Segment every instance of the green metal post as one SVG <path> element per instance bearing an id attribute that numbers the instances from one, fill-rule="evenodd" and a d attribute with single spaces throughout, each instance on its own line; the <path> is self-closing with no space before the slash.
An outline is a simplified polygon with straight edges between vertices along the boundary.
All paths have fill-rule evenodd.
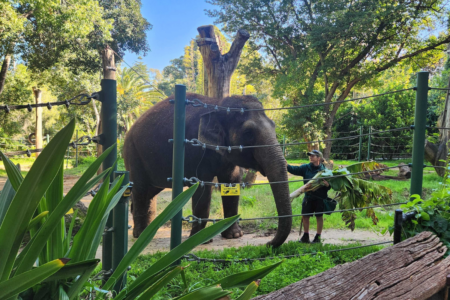
<path id="1" fill-rule="evenodd" d="M 369 126 L 368 144 L 367 160 L 368 161 L 370 160 L 371 154 L 370 156 L 371 152 L 371 138 L 372 128 L 373 127 Z"/>
<path id="2" fill-rule="evenodd" d="M 285 152 L 286 148 L 285 144 L 286 142 L 286 138 L 284 134 L 283 136 L 283 148 L 282 146 L 283 151 L 283 155 L 285 158 Z"/>
<path id="3" fill-rule="evenodd" d="M 113 210 L 113 242 L 114 248 L 113 247 L 112 267 L 114 271 L 127 252 L 128 248 L 128 202 L 131 190 L 127 189 Z M 114 286 L 114 290 L 117 294 L 123 289 L 126 283 L 126 273 L 124 273 L 121 279 L 117 280 L 116 284 Z M 124 176 L 124 179 L 122 183 L 122 187 L 123 187 L 129 184 L 129 171 L 115 171 L 115 177 Z"/>
<path id="4" fill-rule="evenodd" d="M 110 79 L 103 79 L 101 82 L 101 91 L 99 94 L 100 102 L 102 102 L 101 114 L 102 126 L 102 133 L 100 137 L 100 142 L 104 150 L 110 147 L 117 142 L 117 93 L 116 89 L 117 85 L 116 80 Z M 102 244 L 102 269 L 106 272 L 112 271 L 112 252 L 113 244 L 112 240 L 113 222 L 113 212 L 111 212 L 107 221 Z M 117 158 L 117 146 L 114 146 L 114 148 L 104 161 L 102 165 L 104 170 L 105 170 L 113 166 Z M 110 179 L 112 182 L 114 174 L 112 174 Z M 104 275 L 106 281 L 109 275 Z M 117 169 L 115 165 L 113 172 Z M 109 182 L 104 182 L 104 184 L 109 184 Z"/>
<path id="5" fill-rule="evenodd" d="M 76 151 L 75 166 L 77 169 L 78 165 L 78 146 L 76 143 L 75 147 L 76 145 Z M 78 141 L 78 129 L 76 132 L 76 141 Z"/>
<path id="6" fill-rule="evenodd" d="M 361 162 L 362 156 L 362 138 L 363 130 L 363 126 L 360 126 L 360 130 L 359 145 L 358 157 L 358 161 Z"/>
<path id="7" fill-rule="evenodd" d="M 414 133 L 413 140 L 412 169 L 410 193 L 412 195 L 417 194 L 421 196 L 422 194 L 423 173 L 424 151 L 426 124 L 426 119 L 428 95 L 428 88 L 429 72 L 418 72 L 415 108 Z"/>
<path id="8" fill-rule="evenodd" d="M 174 124 L 173 133 L 173 156 L 172 179 L 172 200 L 176 198 L 183 190 L 184 168 L 185 146 L 185 139 L 186 93 L 186 85 L 175 85 L 175 92 Z M 181 243 L 182 231 L 182 210 L 180 210 L 171 221 L 171 232 L 170 249 L 173 249 Z"/>

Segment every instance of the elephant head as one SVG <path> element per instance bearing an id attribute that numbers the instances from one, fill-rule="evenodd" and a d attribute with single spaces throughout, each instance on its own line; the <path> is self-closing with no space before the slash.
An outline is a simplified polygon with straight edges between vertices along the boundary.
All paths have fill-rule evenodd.
<path id="1" fill-rule="evenodd" d="M 214 145 L 237 146 L 278 145 L 275 130 L 275 125 L 273 121 L 269 119 L 263 110 L 258 110 L 252 111 L 244 110 L 244 112 L 229 112 L 223 111 L 213 112 L 202 115 L 199 128 L 199 140 L 205 143 Z M 223 158 L 241 167 L 253 169 L 259 171 L 262 175 L 267 176 L 269 182 L 288 181 L 286 163 L 280 146 L 266 147 L 244 148 L 243 151 L 237 150 L 228 151 L 224 150 L 218 151 Z M 289 187 L 287 183 L 270 184 L 276 204 L 277 211 L 279 216 L 288 215 L 292 214 L 291 204 L 289 198 Z M 252 96 L 234 96 L 225 98 L 220 101 L 220 106 L 237 108 L 252 109 L 262 109 L 262 103 Z M 277 234 L 269 244 L 276 247 L 281 245 L 286 239 L 290 232 L 292 224 L 292 220 L 291 217 L 279 218 Z"/>

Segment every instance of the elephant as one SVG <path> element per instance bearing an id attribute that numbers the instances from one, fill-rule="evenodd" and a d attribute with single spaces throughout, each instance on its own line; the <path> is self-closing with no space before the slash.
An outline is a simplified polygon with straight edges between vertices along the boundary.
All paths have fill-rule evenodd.
<path id="1" fill-rule="evenodd" d="M 134 222 L 133 235 L 137 238 L 156 216 L 157 194 L 166 188 L 171 188 L 171 183 L 166 179 L 172 176 L 173 145 L 167 141 L 173 137 L 174 105 L 169 102 L 174 99 L 173 95 L 157 103 L 143 114 L 133 125 L 127 133 L 125 139 L 123 153 L 126 170 L 130 171 L 130 179 L 133 183 L 132 202 L 131 208 Z M 215 176 L 221 183 L 240 183 L 242 178 L 242 168 L 253 169 L 268 177 L 269 182 L 283 181 L 283 183 L 271 184 L 278 215 L 292 215 L 287 174 L 287 164 L 280 146 L 253 148 L 245 148 L 231 151 L 211 149 L 186 145 L 185 154 L 184 178 L 196 177 L 205 182 L 212 182 Z M 275 130 L 275 123 L 269 119 L 263 110 L 251 111 L 235 111 L 215 110 L 211 107 L 194 107 L 189 104 L 186 108 L 186 120 L 185 139 L 198 139 L 205 144 L 231 146 L 278 145 Z M 255 97 L 248 95 L 226 97 L 222 99 L 215 99 L 192 93 L 186 93 L 186 100 L 198 99 L 204 103 L 226 107 L 254 109 L 263 109 L 262 103 Z M 212 189 L 212 185 L 199 186 L 192 198 L 192 214 L 201 218 L 209 218 Z M 276 235 L 268 244 L 277 247 L 284 243 L 291 230 L 292 217 L 278 218 L 278 229 Z M 222 201 L 224 217 L 227 218 L 238 214 L 239 196 L 223 196 Z M 242 237 L 243 233 L 239 225 L 236 223 L 222 233 L 223 237 L 228 239 Z M 190 236 L 205 228 L 207 222 L 193 223 Z"/>

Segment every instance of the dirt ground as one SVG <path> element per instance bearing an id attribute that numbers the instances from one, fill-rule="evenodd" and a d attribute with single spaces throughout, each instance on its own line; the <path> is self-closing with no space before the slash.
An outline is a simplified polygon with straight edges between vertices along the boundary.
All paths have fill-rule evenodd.
<path id="1" fill-rule="evenodd" d="M 364 244 L 388 241 L 392 238 L 388 235 L 382 236 L 374 232 L 363 230 L 356 230 L 352 232 L 350 230 L 332 229 L 327 229 L 322 233 L 324 243 L 340 245 L 338 244 L 359 243 Z M 256 232 L 244 229 L 244 236 L 238 239 L 234 239 L 228 240 L 223 238 L 219 235 L 214 238 L 212 243 L 198 246 L 195 250 L 201 250 L 205 249 L 214 250 L 219 250 L 228 247 L 240 247 L 248 245 L 260 245 L 265 244 L 273 238 L 275 232 Z M 150 244 L 145 249 L 142 254 L 154 253 L 158 251 L 168 251 L 170 247 L 170 227 L 166 226 L 159 229 L 156 235 Z M 79 178 L 76 176 L 66 176 L 64 179 L 64 191 L 66 194 Z M 171 189 L 166 189 L 158 195 L 158 203 L 170 202 L 171 198 Z M 294 228 L 288 238 L 288 241 L 299 240 L 299 228 Z M 189 228 L 184 228 L 182 235 L 182 241 L 186 240 L 189 235 Z M 134 244 L 135 240 L 132 235 L 132 228 L 129 231 L 129 248 Z M 88 196 L 81 200 L 87 207 L 91 203 L 92 197 Z M 0 190 L 3 188 L 6 178 L 0 176 Z M 266 178 L 259 175 L 256 182 L 261 182 L 266 181 Z M 129 213 L 129 225 L 133 226 L 133 219 L 131 213 Z M 97 252 L 97 257 L 101 259 L 101 246 Z M 310 238 L 313 239 L 313 231 Z"/>

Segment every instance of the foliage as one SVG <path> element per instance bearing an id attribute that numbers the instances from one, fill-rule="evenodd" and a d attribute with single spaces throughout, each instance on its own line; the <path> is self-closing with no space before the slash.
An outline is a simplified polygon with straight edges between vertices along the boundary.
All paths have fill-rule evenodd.
<path id="1" fill-rule="evenodd" d="M 450 199 L 447 188 L 443 188 L 438 192 L 433 193 L 431 198 L 427 200 L 423 200 L 417 195 L 413 195 L 414 200 L 401 206 L 405 213 L 409 212 L 414 214 L 414 218 L 403 223 L 403 238 L 407 238 L 415 235 L 423 231 L 429 231 L 434 232 L 448 249 L 450 249 Z M 450 254 L 450 250 L 448 250 L 448 254 Z"/>
<path id="2" fill-rule="evenodd" d="M 360 162 L 343 168 L 318 172 L 311 181 L 311 187 L 305 191 L 313 191 L 324 185 L 322 179 L 326 180 L 334 191 L 338 192 L 335 199 L 339 204 L 340 209 L 349 209 L 366 207 L 371 205 L 388 204 L 392 202 L 392 191 L 385 187 L 379 185 L 373 182 L 366 181 L 357 177 L 363 177 L 363 175 L 349 176 L 344 176 L 347 174 L 377 170 L 386 167 L 376 162 Z M 353 231 L 355 227 L 356 212 L 352 211 L 342 212 L 342 219 L 346 224 Z M 367 216 L 372 218 L 373 223 L 376 225 L 378 220 L 373 209 L 366 209 Z M 343 175 L 340 177 L 329 178 L 329 177 Z"/>
<path id="3" fill-rule="evenodd" d="M 147 74 L 149 73 L 145 65 L 139 63 L 130 68 L 125 67 L 118 69 L 117 84 L 117 103 L 119 132 L 126 133 L 139 116 L 156 103 L 163 99 L 163 96 L 159 91 L 155 90 L 152 85 L 148 84 L 150 80 Z M 136 71 L 132 69 L 138 69 Z"/>
<path id="4" fill-rule="evenodd" d="M 103 183 L 90 205 L 86 218 L 81 228 L 72 239 L 73 221 L 66 233 L 64 217 L 68 210 L 102 179 L 107 180 L 111 177 L 112 168 L 107 169 L 99 175 L 95 175 L 101 163 L 110 153 L 113 147 L 106 149 L 85 172 L 71 190 L 63 197 L 63 161 L 66 148 L 73 134 L 75 123 L 73 119 L 69 124 L 60 131 L 38 157 L 25 178 L 8 158 L 0 152 L 0 156 L 4 163 L 8 174 L 8 180 L 3 191 L 0 195 L 0 257 L 0 299 L 15 299 L 18 295 L 22 299 L 34 299 L 38 297 L 48 299 L 75 299 L 86 285 L 91 285 L 88 281 L 99 260 L 94 258 L 101 240 L 109 214 L 121 198 L 128 185 L 122 185 L 123 176 L 117 177 L 110 186 Z M 207 241 L 229 227 L 239 219 L 238 215 L 219 222 L 201 231 L 174 249 L 149 268 L 129 286 L 117 295 L 116 299 L 133 299 L 139 296 L 150 298 L 175 277 L 182 273 L 184 268 L 170 266 L 175 262 L 198 245 Z M 153 238 L 159 228 L 171 219 L 182 208 L 195 192 L 198 184 L 178 195 L 169 205 L 144 231 L 117 267 L 98 293 L 109 292 L 122 277 L 127 268 L 137 257 Z M 249 290 L 253 290 L 255 284 L 252 280 L 264 277 L 279 264 L 249 272 L 244 272 L 225 278 L 220 284 L 225 287 L 235 287 L 249 284 Z M 198 293 L 208 294 L 209 299 L 217 299 L 229 293 L 220 287 L 211 286 L 185 293 L 182 299 L 192 299 Z M 19 252 L 21 242 L 26 232 L 30 232 L 31 239 L 23 250 Z M 240 299 L 249 299 L 251 295 L 246 291 Z"/>
<path id="5" fill-rule="evenodd" d="M 406 239 L 424 231 L 430 231 L 436 234 L 440 239 L 442 243 L 450 249 L 450 179 L 449 172 L 447 169 L 444 178 L 442 182 L 439 182 L 440 186 L 436 188 L 428 199 L 423 199 L 417 194 L 411 196 L 411 201 L 405 204 L 400 207 L 405 215 L 410 216 L 403 223 L 402 239 Z M 391 226 L 387 228 L 392 235 L 395 227 Z M 450 251 L 449 249 L 446 254 L 449 255 Z M 445 165 L 449 166 L 448 160 Z"/>
<path id="6" fill-rule="evenodd" d="M 330 0 L 324 1 L 276 1 L 208 0 L 218 9 L 208 10 L 208 15 L 215 18 L 217 23 L 223 24 L 225 32 L 232 34 L 242 27 L 251 33 L 249 43 L 252 51 L 261 50 L 263 55 L 254 57 L 247 63 L 243 73 L 252 78 L 270 78 L 274 83 L 274 95 L 283 100 L 282 105 L 288 106 L 310 104 L 324 102 L 333 103 L 345 99 L 355 87 L 370 86 L 380 73 L 396 65 L 407 63 L 414 66 L 415 70 L 436 64 L 442 56 L 445 46 L 450 40 L 449 33 L 438 33 L 439 25 L 447 20 L 448 12 L 445 8 L 445 1 L 426 0 L 419 3 L 414 2 L 376 1 L 369 0 L 357 1 Z M 286 130 L 290 137 L 302 137 L 306 140 L 322 139 L 321 134 L 331 138 L 331 129 L 336 112 L 341 104 L 337 104 L 300 110 L 293 110 L 286 114 L 285 122 Z M 427 29 L 429 34 L 426 38 L 423 33 Z"/>
<path id="7" fill-rule="evenodd" d="M 295 241 L 290 241 L 276 249 L 262 245 L 256 246 L 252 245 L 237 248 L 229 247 L 219 250 L 201 250 L 193 253 L 199 257 L 210 259 L 224 259 L 228 260 L 249 259 L 276 257 L 263 261 L 251 261 L 244 263 L 234 263 L 222 264 L 211 262 L 201 262 L 182 260 L 181 266 L 189 266 L 185 271 L 186 280 L 192 288 L 208 286 L 218 281 L 222 278 L 236 273 L 258 269 L 272 265 L 274 261 L 282 260 L 285 255 L 301 255 L 287 259 L 282 264 L 263 279 L 255 295 L 263 295 L 280 289 L 290 284 L 325 271 L 338 265 L 354 261 L 383 248 L 376 246 L 344 251 L 328 252 L 327 251 L 340 249 L 344 246 L 327 244 L 317 245 L 312 244 L 308 245 L 302 244 Z M 142 255 L 132 264 L 128 277 L 129 282 L 140 275 L 147 267 L 155 263 L 166 252 L 158 252 L 153 254 Z M 155 296 L 155 300 L 169 299 L 183 292 L 184 288 L 184 281 L 178 277 L 165 287 Z M 231 288 L 232 294 L 230 295 L 232 299 L 237 298 L 243 291 L 239 288 Z M 349 244 L 344 247 L 358 246 L 356 244 Z"/>

